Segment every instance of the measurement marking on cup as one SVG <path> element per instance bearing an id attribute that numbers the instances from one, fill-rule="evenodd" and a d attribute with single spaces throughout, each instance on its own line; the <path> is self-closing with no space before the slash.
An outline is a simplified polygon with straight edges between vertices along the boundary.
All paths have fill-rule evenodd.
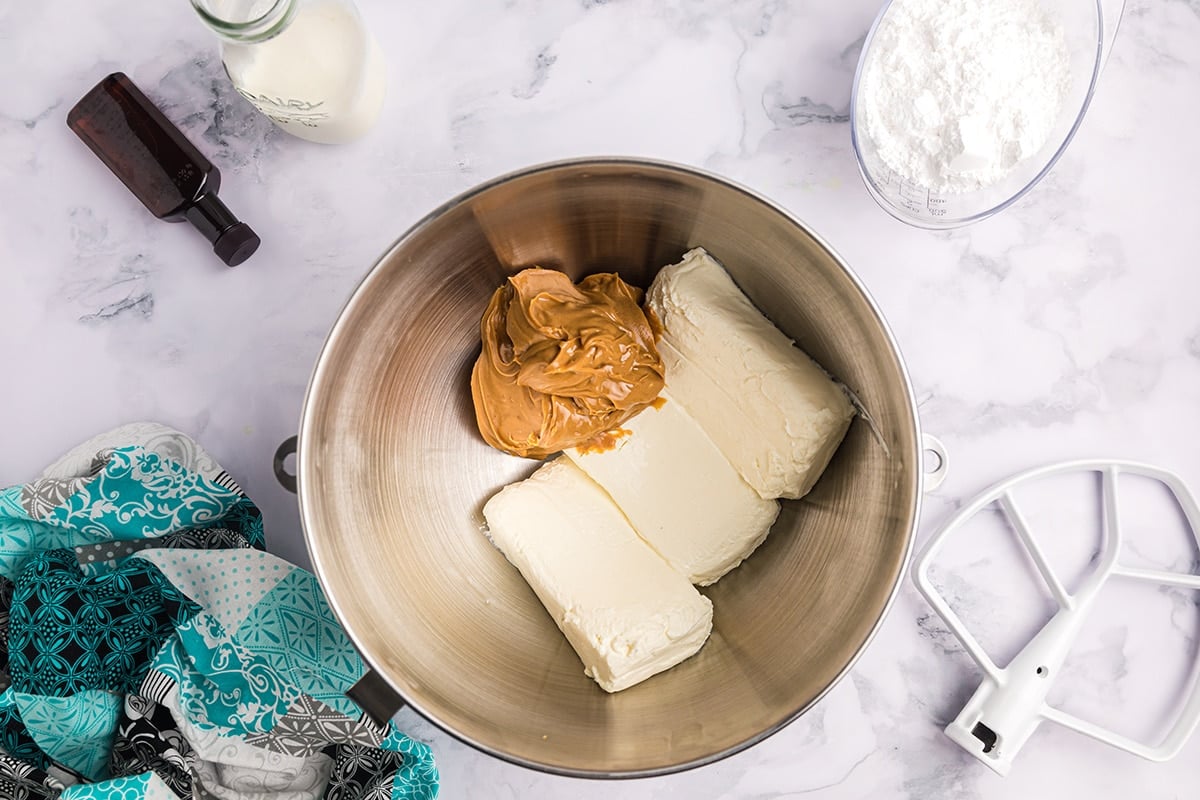
<path id="1" fill-rule="evenodd" d="M 902 202 L 909 210 L 915 213 L 920 213 L 924 207 L 927 207 L 929 198 L 929 191 L 915 185 L 907 180 L 901 180 L 899 184 L 899 195 Z"/>

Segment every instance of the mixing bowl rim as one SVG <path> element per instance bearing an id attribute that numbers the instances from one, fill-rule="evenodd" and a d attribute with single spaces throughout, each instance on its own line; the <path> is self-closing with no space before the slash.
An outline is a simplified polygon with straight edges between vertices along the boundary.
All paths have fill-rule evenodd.
<path id="1" fill-rule="evenodd" d="M 909 373 L 896 340 L 873 297 L 839 253 L 800 219 L 775 202 L 733 180 L 699 168 L 657 159 L 615 156 L 564 159 L 541 163 L 506 173 L 476 185 L 446 201 L 414 223 L 385 250 L 352 291 L 335 320 L 319 352 L 304 395 L 296 454 L 297 494 L 301 527 L 310 561 L 330 607 L 370 672 L 374 670 L 409 708 L 447 734 L 481 752 L 522 767 L 560 776 L 593 779 L 635 779 L 673 774 L 710 764 L 752 747 L 795 721 L 824 698 L 849 672 L 874 639 L 895 603 L 912 558 L 924 487 L 924 473 L 919 456 L 922 439 L 918 409 Z M 304 445 L 316 423 L 310 410 L 320 389 L 319 383 L 327 368 L 330 351 L 343 335 L 348 318 L 380 274 L 379 270 L 401 246 L 449 211 L 501 185 L 542 173 L 581 167 L 605 168 L 610 167 L 648 168 L 680 173 L 718 183 L 764 205 L 804 232 L 832 258 L 861 295 L 898 364 L 901 382 L 913 427 L 916 480 L 908 535 L 897 576 L 877 619 L 849 661 L 809 702 L 789 713 L 777 723 L 725 749 L 689 761 L 662 767 L 617 771 L 572 768 L 541 763 L 504 752 L 454 729 L 396 684 L 384 671 L 377 669 L 359 634 L 352 628 L 338 598 L 330 590 L 326 577 L 326 568 L 309 517 L 313 500 L 308 499 L 312 465 Z"/>
<path id="2" fill-rule="evenodd" d="M 1084 99 L 1068 132 L 1046 164 L 1018 191 L 1003 201 L 985 210 L 967 216 L 941 220 L 916 216 L 892 202 L 878 185 L 866 166 L 863 151 L 863 136 L 867 136 L 858 117 L 858 101 L 861 81 L 874 38 L 880 25 L 894 4 L 906 0 L 887 0 L 876 16 L 863 41 L 852 85 L 849 116 L 852 145 L 859 173 L 872 199 L 893 218 L 917 228 L 929 230 L 949 230 L 966 226 L 986 219 L 1010 207 L 1040 183 L 1063 155 L 1081 126 L 1093 99 L 1104 62 L 1105 32 L 1103 0 L 1095 0 L 1096 12 L 1096 51 L 1089 83 Z"/>

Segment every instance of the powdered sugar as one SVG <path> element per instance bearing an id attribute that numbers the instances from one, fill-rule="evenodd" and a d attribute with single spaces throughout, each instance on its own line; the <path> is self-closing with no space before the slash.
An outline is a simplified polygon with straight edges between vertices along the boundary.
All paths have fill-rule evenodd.
<path id="1" fill-rule="evenodd" d="M 895 0 L 874 36 L 860 87 L 865 127 L 883 161 L 906 179 L 939 192 L 971 191 L 999 182 L 1022 160 L 1041 150 L 1055 126 L 1069 86 L 1069 55 L 1064 34 L 1036 0 Z"/>

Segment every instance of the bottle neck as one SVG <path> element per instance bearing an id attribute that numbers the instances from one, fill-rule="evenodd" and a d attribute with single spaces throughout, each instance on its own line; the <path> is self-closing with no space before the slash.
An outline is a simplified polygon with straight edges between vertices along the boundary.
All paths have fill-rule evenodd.
<path id="1" fill-rule="evenodd" d="M 192 5 L 200 18 L 212 31 L 225 41 L 246 44 L 262 42 L 279 34 L 290 24 L 298 6 L 302 0 L 191 0 Z"/>
<path id="2" fill-rule="evenodd" d="M 185 209 L 183 216 L 207 238 L 210 242 L 214 242 L 240 222 L 237 218 L 219 198 L 215 192 L 204 193 Z"/>

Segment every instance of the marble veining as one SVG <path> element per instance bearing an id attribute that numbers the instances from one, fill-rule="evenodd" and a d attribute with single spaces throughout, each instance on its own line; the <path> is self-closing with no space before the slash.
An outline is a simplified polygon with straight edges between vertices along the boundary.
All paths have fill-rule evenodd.
<path id="1" fill-rule="evenodd" d="M 0 181 L 0 334 L 7 360 L 1 400 L 0 485 L 26 481 L 65 450 L 100 431 L 131 420 L 154 419 L 189 431 L 233 473 L 263 508 L 273 551 L 306 565 L 294 498 L 276 485 L 269 466 L 276 445 L 295 431 L 308 374 L 337 311 L 376 256 L 409 225 L 458 192 L 514 168 L 570 156 L 621 154 L 662 158 L 712 169 L 767 195 L 805 220 L 841 253 L 872 293 L 893 329 L 910 369 L 924 429 L 943 438 L 951 454 L 950 478 L 925 500 L 919 542 L 981 489 L 1020 470 L 1061 459 L 1114 456 L 1168 466 L 1200 493 L 1200 276 L 1194 264 L 1200 205 L 1200 1 L 1131 0 L 1092 108 L 1071 149 L 1039 187 L 1003 214 L 965 230 L 931 233 L 907 228 L 877 208 L 861 184 L 848 137 L 853 69 L 880 0 L 821 3 L 792 0 L 450 0 L 438 3 L 359 2 L 387 57 L 389 92 L 379 126 L 353 145 L 324 148 L 283 135 L 235 93 L 224 75 L 215 42 L 184 0 L 136 5 L 97 0 L 71 6 L 72 24 L 62 24 L 59 4 L 0 4 Z M 611 784 L 545 776 L 477 753 L 406 710 L 403 726 L 434 745 L 448 798 L 956 798 L 1182 798 L 1196 795 L 1200 740 L 1192 740 L 1174 762 L 1153 765 L 1053 727 L 1036 733 L 1005 780 L 990 773 L 941 735 L 981 680 L 962 647 L 906 579 L 887 620 L 854 669 L 815 708 L 773 737 L 724 761 L 679 775 Z M 100 76 L 124 69 L 221 169 L 223 200 L 262 235 L 263 247 L 248 263 L 228 271 L 191 227 L 154 221 L 66 128 L 65 112 Z M 1050 700 L 1080 714 L 1141 736 L 1160 732 L 1200 647 L 1200 591 L 1118 586 L 1090 621 Z M 970 538 L 938 567 L 944 590 L 990 648 L 1009 653 L 1051 608 L 1014 548 Z M 1200 557 L 1165 498 L 1132 494 L 1129 558 L 1179 571 L 1200 570 Z M 1038 494 L 1022 506 L 1049 536 L 1064 568 L 1082 573 L 1094 546 L 1072 516 L 1091 513 L 1088 498 Z"/>

